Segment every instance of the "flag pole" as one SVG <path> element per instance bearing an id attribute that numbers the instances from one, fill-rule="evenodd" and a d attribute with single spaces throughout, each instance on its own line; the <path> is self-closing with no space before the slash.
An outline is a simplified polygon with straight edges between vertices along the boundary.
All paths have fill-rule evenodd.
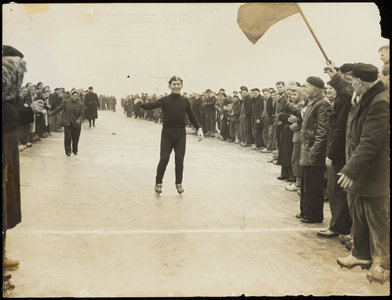
<path id="1" fill-rule="evenodd" d="M 324 56 L 327 62 L 331 62 L 330 61 L 326 54 L 317 37 L 311 27 L 298 3 L 296 3 L 298 7 L 300 13 L 307 26 L 308 27 L 316 42 Z"/>

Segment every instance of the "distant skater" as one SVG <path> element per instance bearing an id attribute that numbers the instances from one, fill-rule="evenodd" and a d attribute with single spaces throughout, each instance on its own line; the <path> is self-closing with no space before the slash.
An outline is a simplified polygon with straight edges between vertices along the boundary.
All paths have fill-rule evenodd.
<path id="1" fill-rule="evenodd" d="M 78 154 L 78 145 L 81 132 L 81 124 L 84 120 L 84 111 L 83 104 L 80 100 L 80 93 L 76 90 L 71 91 L 71 99 L 64 99 L 62 103 L 54 110 L 51 112 L 50 116 L 56 115 L 58 113 L 63 110 L 61 118 L 61 124 L 64 128 L 64 143 L 65 151 L 67 156 L 71 156 L 71 149 L 75 156 Z M 72 150 L 71 147 L 71 141 L 72 143 Z"/>
<path id="2" fill-rule="evenodd" d="M 185 116 L 187 115 L 192 125 L 196 128 L 199 141 L 200 141 L 204 138 L 202 129 L 191 107 L 190 101 L 186 98 L 180 95 L 181 90 L 183 86 L 183 82 L 181 78 L 174 76 L 169 80 L 169 88 L 172 93 L 153 102 L 143 104 L 143 99 L 137 99 L 134 103 L 146 110 L 150 110 L 162 107 L 163 117 L 163 126 L 161 136 L 160 155 L 160 159 L 157 170 L 155 190 L 159 195 L 162 191 L 162 186 L 164 174 L 172 151 L 174 148 L 175 156 L 175 170 L 176 178 L 175 185 L 178 193 L 182 194 L 184 190 L 182 186 L 183 172 L 184 165 L 183 164 L 186 146 L 186 141 Z"/>

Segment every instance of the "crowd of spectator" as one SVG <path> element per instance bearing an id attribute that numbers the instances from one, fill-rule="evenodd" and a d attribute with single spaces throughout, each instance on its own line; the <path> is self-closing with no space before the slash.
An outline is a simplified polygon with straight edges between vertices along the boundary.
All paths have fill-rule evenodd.
<path id="1" fill-rule="evenodd" d="M 253 88 L 241 87 L 230 95 L 222 88 L 217 92 L 208 89 L 201 93 L 181 94 L 189 101 L 206 137 L 213 137 L 264 153 L 273 153 L 269 162 L 280 166 L 280 175 L 277 179 L 286 181 L 285 189 L 290 192 L 297 192 L 300 197 L 300 212 L 294 216 L 304 223 L 322 223 L 324 218 L 323 210 L 324 202 L 329 200 L 332 216 L 328 227 L 317 232 L 320 237 L 339 237 L 340 242 L 353 252 L 346 258 L 338 258 L 337 262 L 342 267 L 350 268 L 359 265 L 370 270 L 366 277 L 371 281 L 383 282 L 389 279 L 389 243 L 388 219 L 389 209 L 387 197 L 389 190 L 387 190 L 388 172 L 385 168 L 389 161 L 385 155 L 389 138 L 388 124 L 389 82 L 389 46 L 384 46 L 379 49 L 380 57 L 384 64 L 380 71 L 371 64 L 355 63 L 348 63 L 338 67 L 331 63 L 323 71 L 329 75 L 331 80 L 326 83 L 318 76 L 309 76 L 304 84 L 294 81 L 277 81 L 275 87 Z M 152 102 L 166 95 L 149 95 L 144 93 L 129 96 L 120 100 L 126 116 L 162 123 L 162 107 L 148 112 L 139 107 L 140 98 L 144 103 Z M 375 105 L 367 108 L 373 96 Z M 359 179 L 356 183 L 353 178 Z M 187 126 L 192 127 L 188 121 Z"/>
<path id="2" fill-rule="evenodd" d="M 51 136 L 53 132 L 61 132 L 63 131 L 61 123 L 61 112 L 51 117 L 50 113 L 56 109 L 63 101 L 71 98 L 70 94 L 74 89 L 73 87 L 70 91 L 66 91 L 63 87 L 56 88 L 52 91 L 50 87 L 44 85 L 41 81 L 36 84 L 29 82 L 21 87 L 16 98 L 16 108 L 18 109 L 30 106 L 34 101 L 41 100 L 45 101 L 45 109 L 42 113 L 34 114 L 34 122 L 21 126 L 20 130 L 19 151 L 23 151 L 26 147 L 31 147 L 36 143 L 47 137 Z M 100 95 L 98 97 L 100 105 L 96 108 L 104 110 L 116 111 L 116 99 L 114 96 Z M 89 110 L 88 104 L 84 101 L 90 90 L 76 89 L 80 94 L 80 99 L 85 105 L 85 111 Z M 86 114 L 86 121 L 87 119 L 89 114 Z"/>

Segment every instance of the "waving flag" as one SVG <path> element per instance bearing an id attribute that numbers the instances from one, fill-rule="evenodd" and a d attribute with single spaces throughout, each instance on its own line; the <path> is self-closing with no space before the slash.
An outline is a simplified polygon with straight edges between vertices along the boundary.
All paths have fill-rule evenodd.
<path id="1" fill-rule="evenodd" d="M 300 9 L 297 3 L 249 3 L 240 6 L 237 17 L 237 22 L 239 26 L 244 33 L 254 45 L 265 33 L 271 26 L 280 21 L 296 13 L 300 12 Z"/>
<path id="2" fill-rule="evenodd" d="M 329 60 L 326 54 L 307 20 L 300 7 L 297 3 L 248 3 L 240 6 L 237 16 L 237 23 L 249 40 L 254 44 L 259 40 L 272 25 L 288 17 L 297 13 L 300 13 L 302 17 L 314 38 L 324 56 L 327 61 Z"/>

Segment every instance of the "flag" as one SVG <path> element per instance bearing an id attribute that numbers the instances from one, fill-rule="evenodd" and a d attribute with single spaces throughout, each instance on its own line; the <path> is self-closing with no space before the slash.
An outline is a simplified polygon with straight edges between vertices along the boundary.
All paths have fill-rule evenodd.
<path id="1" fill-rule="evenodd" d="M 300 9 L 297 3 L 249 3 L 240 6 L 237 17 L 237 22 L 239 26 L 244 33 L 254 45 L 265 33 L 271 26 L 280 21 L 296 13 L 300 12 Z"/>

